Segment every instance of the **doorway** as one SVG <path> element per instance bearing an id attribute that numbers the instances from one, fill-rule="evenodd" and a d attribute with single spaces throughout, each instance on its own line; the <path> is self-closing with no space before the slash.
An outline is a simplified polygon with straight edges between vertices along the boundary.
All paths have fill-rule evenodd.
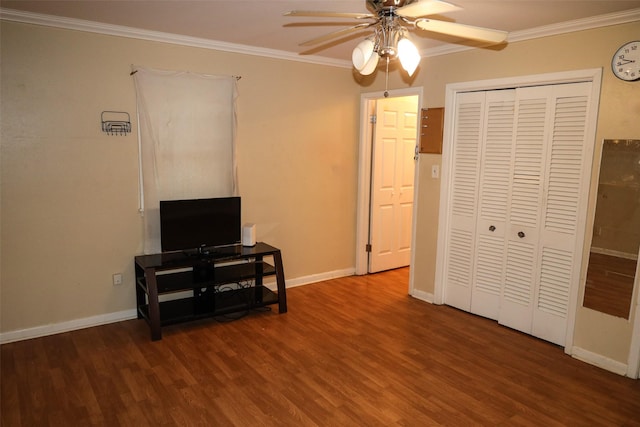
<path id="1" fill-rule="evenodd" d="M 376 252 L 374 247 L 370 253 L 366 248 L 371 242 L 371 237 L 376 235 L 383 240 L 383 244 L 391 248 L 390 236 L 399 232 L 382 233 L 378 227 L 392 222 L 390 214 L 381 220 L 376 221 L 372 215 L 372 202 L 377 204 L 380 216 L 395 210 L 395 217 L 404 216 L 404 221 L 397 220 L 398 227 L 405 227 L 403 242 L 396 239 L 395 251 L 402 254 L 396 258 L 402 259 L 403 255 L 407 261 L 400 261 L 400 265 L 396 265 L 397 261 L 375 265 L 375 271 L 399 267 L 413 264 L 413 247 L 411 243 L 415 228 L 415 204 L 412 196 L 417 193 L 418 174 L 417 164 L 414 159 L 416 142 L 418 135 L 417 122 L 422 102 L 422 87 L 388 91 L 387 97 L 381 92 L 362 94 L 361 99 L 360 134 L 357 223 L 356 274 L 363 275 L 372 272 L 370 258 L 370 254 Z M 383 152 L 390 152 L 390 147 L 395 145 L 389 143 L 385 149 L 383 142 L 376 150 L 374 141 L 376 131 L 371 119 L 380 105 L 389 100 L 410 100 L 416 120 L 414 136 L 409 150 L 406 143 L 396 144 L 392 156 Z M 407 180 L 405 175 L 404 184 L 399 185 L 395 191 L 387 189 L 382 190 L 392 194 L 398 202 L 393 206 L 385 205 L 380 197 L 376 198 L 373 194 L 373 186 L 381 188 L 390 186 L 381 184 L 381 177 L 375 178 L 376 171 L 380 172 L 380 165 L 376 166 L 376 161 L 381 162 L 384 157 L 396 157 L 396 153 L 403 157 L 409 155 L 412 168 L 410 185 L 406 186 Z M 385 249 L 379 252 L 383 258 L 391 259 L 390 250 Z M 411 202 L 404 201 L 399 200 L 407 195 L 410 187 Z M 395 163 L 393 169 L 402 168 L 401 163 Z M 409 287 L 411 288 L 413 276 L 410 272 Z M 382 151 L 382 158 L 376 159 L 376 154 L 380 155 Z"/>

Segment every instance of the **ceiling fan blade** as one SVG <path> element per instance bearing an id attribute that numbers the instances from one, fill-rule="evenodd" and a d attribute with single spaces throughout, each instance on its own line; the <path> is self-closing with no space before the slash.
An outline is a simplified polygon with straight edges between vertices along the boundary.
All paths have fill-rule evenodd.
<path id="1" fill-rule="evenodd" d="M 361 30 L 371 26 L 376 23 L 363 23 L 355 26 L 344 29 L 338 30 L 310 40 L 300 43 L 300 46 L 307 46 L 321 43 L 328 40 L 346 35 L 355 31 Z"/>
<path id="2" fill-rule="evenodd" d="M 464 38 L 490 42 L 494 44 L 498 44 L 507 40 L 508 32 L 504 31 L 485 28 L 450 22 L 428 19 L 420 19 L 415 21 L 415 25 L 419 28 L 423 30 L 445 34 Z"/>
<path id="3" fill-rule="evenodd" d="M 396 10 L 396 14 L 403 17 L 416 18 L 431 15 L 447 13 L 452 11 L 461 10 L 461 8 L 447 2 L 438 0 L 420 0 L 402 7 Z"/>
<path id="4" fill-rule="evenodd" d="M 315 11 L 294 10 L 284 13 L 284 16 L 305 17 L 319 17 L 338 18 L 357 19 L 361 19 L 376 18 L 376 16 L 368 13 L 359 13 L 337 12 Z"/>

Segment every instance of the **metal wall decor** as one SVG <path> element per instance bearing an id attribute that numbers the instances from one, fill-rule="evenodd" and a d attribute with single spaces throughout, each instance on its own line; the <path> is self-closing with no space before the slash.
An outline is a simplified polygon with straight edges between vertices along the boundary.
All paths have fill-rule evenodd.
<path id="1" fill-rule="evenodd" d="M 127 112 L 109 111 L 103 111 L 101 114 L 102 131 L 111 135 L 118 135 L 123 136 L 131 132 L 131 125 L 130 116 Z"/>

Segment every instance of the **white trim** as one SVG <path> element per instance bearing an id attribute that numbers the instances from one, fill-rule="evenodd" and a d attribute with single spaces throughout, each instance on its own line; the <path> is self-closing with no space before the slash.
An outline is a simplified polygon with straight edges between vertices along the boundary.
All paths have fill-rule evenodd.
<path id="1" fill-rule="evenodd" d="M 623 363 L 606 357 L 589 351 L 579 347 L 572 347 L 570 355 L 574 358 L 601 368 L 616 374 L 624 376 L 627 371 L 627 365 Z"/>
<path id="2" fill-rule="evenodd" d="M 446 95 L 472 91 L 514 88 L 549 85 L 584 82 L 590 82 L 599 83 L 602 72 L 602 68 L 587 69 L 540 74 L 474 81 L 447 84 L 446 89 Z"/>
<path id="3" fill-rule="evenodd" d="M 53 324 L 6 332 L 0 334 L 0 344 L 4 344 L 19 341 L 41 337 L 113 323 L 137 318 L 137 311 L 133 309 L 100 315 Z M 336 270 L 319 274 L 311 275 L 286 281 L 286 287 L 290 288 L 343 277 L 354 276 L 354 268 L 347 268 L 349 269 Z M 265 286 L 274 291 L 278 290 L 275 280 L 265 283 Z M 188 290 L 184 295 L 186 297 L 191 296 Z"/>
<path id="4" fill-rule="evenodd" d="M 626 375 L 631 378 L 637 379 L 640 378 L 640 302 L 636 303 L 635 316 L 635 320 L 633 325 L 630 348 L 629 352 Z M 636 284 L 636 291 L 638 287 Z"/>
<path id="5" fill-rule="evenodd" d="M 577 312 L 582 303 L 580 299 L 580 290 L 583 285 L 581 276 L 583 256 L 587 244 L 591 242 L 592 229 L 587 229 L 588 219 L 588 211 L 591 175 L 593 169 L 594 155 L 595 150 L 598 116 L 600 109 L 600 97 L 602 77 L 602 69 L 585 70 L 585 74 L 590 73 L 586 80 L 592 82 L 591 91 L 589 102 L 594 105 L 588 109 L 590 115 L 587 119 L 588 126 L 584 134 L 593 138 L 593 143 L 588 144 L 584 152 L 583 159 L 585 163 L 583 169 L 587 183 L 582 191 L 581 204 L 577 211 L 582 213 L 578 218 L 576 225 L 576 240 L 574 246 L 575 258 L 579 261 L 575 264 L 573 272 L 577 285 L 571 287 L 568 302 L 567 322 L 565 340 L 565 351 L 568 355 L 573 344 Z"/>
<path id="6" fill-rule="evenodd" d="M 410 293 L 411 296 L 422 301 L 424 301 L 433 304 L 434 298 L 434 294 L 423 291 L 413 289 Z"/>
<path id="7" fill-rule="evenodd" d="M 360 275 L 368 274 L 368 255 L 365 248 L 369 238 L 369 213 L 372 151 L 371 146 L 372 135 L 369 120 L 369 114 L 372 102 L 387 97 L 392 98 L 408 96 L 418 96 L 418 113 L 422 107 L 423 97 L 423 86 L 361 94 L 360 111 L 360 127 L 358 173 L 357 215 L 356 236 L 356 261 L 355 274 Z M 417 183 L 419 182 L 418 163 L 416 162 L 414 178 L 414 202 L 412 224 L 412 239 L 410 264 L 413 265 L 415 258 L 414 246 L 417 215 Z M 410 268 L 409 289 L 413 289 L 413 269 Z M 416 135 L 416 144 L 420 143 Z"/>
<path id="8" fill-rule="evenodd" d="M 309 55 L 301 55 L 291 52 L 212 40 L 175 34 L 134 28 L 130 27 L 64 17 L 0 8 L 0 19 L 10 21 L 93 33 L 130 38 L 214 50 L 294 61 L 308 63 L 333 66 L 343 68 L 351 68 L 353 64 L 349 61 Z"/>
<path id="9" fill-rule="evenodd" d="M 371 167 L 372 149 L 371 141 L 373 137 L 372 128 L 369 117 L 371 113 L 372 104 L 375 100 L 380 98 L 380 92 L 373 94 L 362 94 L 360 105 L 360 134 L 359 141 L 357 197 L 356 250 L 356 258 L 355 273 L 358 275 L 363 275 L 368 273 L 368 255 L 366 248 L 369 238 L 369 218 Z"/>
<path id="10" fill-rule="evenodd" d="M 434 290 L 434 304 L 444 304 L 445 300 L 445 288 L 442 282 L 445 269 L 445 262 L 446 260 L 444 248 L 447 243 L 446 236 L 446 232 L 449 228 L 449 222 L 448 212 L 451 200 L 451 191 L 444 191 L 450 187 L 450 175 L 449 171 L 452 167 L 453 159 L 451 153 L 451 148 L 453 136 L 453 130 L 450 125 L 454 122 L 454 115 L 457 92 L 463 92 L 463 90 L 454 89 L 451 85 L 447 85 L 445 89 L 444 124 L 441 162 L 439 212 L 438 217 L 438 225 Z"/>
<path id="11" fill-rule="evenodd" d="M 36 338 L 76 330 L 118 322 L 137 318 L 137 313 L 135 309 L 123 311 L 90 317 L 30 328 L 7 332 L 0 334 L 0 344 L 4 344 L 12 342 Z"/>
<path id="12" fill-rule="evenodd" d="M 67 29 L 167 43 L 251 55 L 345 68 L 352 68 L 351 61 L 310 55 L 302 55 L 290 52 L 186 36 L 169 33 L 139 29 L 123 26 L 78 19 L 22 11 L 4 8 L 0 8 L 0 19 L 9 21 Z M 508 43 L 516 42 L 562 34 L 633 22 L 640 20 L 640 8 L 630 10 L 532 28 L 526 30 L 511 32 L 508 38 Z M 423 50 L 419 53 L 423 58 L 443 55 L 470 50 L 482 46 L 463 46 L 455 44 L 446 44 L 438 47 Z"/>
<path id="13" fill-rule="evenodd" d="M 286 287 L 287 289 L 334 279 L 344 277 L 352 276 L 356 273 L 354 268 L 346 268 L 348 269 L 337 270 L 305 276 L 293 279 L 286 279 Z M 277 291 L 277 286 L 274 278 L 273 278 L 264 282 L 264 286 L 265 286 L 274 291 Z"/>
<path id="14" fill-rule="evenodd" d="M 627 376 L 636 379 L 640 377 L 640 263 L 636 263 L 636 269 L 634 287 L 632 298 L 632 305 L 634 300 L 636 302 L 635 309 L 630 311 L 634 319 L 632 327 L 632 333 L 627 366 Z"/>
<path id="15" fill-rule="evenodd" d="M 607 14 L 575 20 L 562 22 L 544 26 L 537 27 L 525 30 L 510 32 L 507 42 L 510 43 L 564 34 L 633 22 L 640 20 L 640 8 Z M 439 47 L 424 50 L 420 52 L 422 57 L 430 57 L 460 52 L 478 48 L 475 46 L 463 46 L 452 44 L 447 44 Z"/>
<path id="16" fill-rule="evenodd" d="M 416 247 L 417 235 L 419 187 L 420 179 L 419 173 L 420 169 L 420 157 L 419 153 L 421 133 L 420 129 L 421 125 L 422 96 L 419 96 L 418 103 L 417 120 L 417 129 L 416 142 L 414 150 L 414 179 L 412 215 L 410 259 L 409 280 L 408 294 L 419 299 L 425 298 L 426 292 L 415 289 L 415 268 L 412 267 L 416 265 Z M 433 303 L 433 295 L 431 294 L 431 298 L 429 302 Z"/>
<path id="17" fill-rule="evenodd" d="M 640 379 L 640 331 L 640 321 L 636 321 L 634 325 L 631 343 L 630 350 L 627 367 L 627 371 L 626 375 L 631 378 L 636 379 Z M 640 318 L 640 309 L 636 309 L 636 318 Z"/>

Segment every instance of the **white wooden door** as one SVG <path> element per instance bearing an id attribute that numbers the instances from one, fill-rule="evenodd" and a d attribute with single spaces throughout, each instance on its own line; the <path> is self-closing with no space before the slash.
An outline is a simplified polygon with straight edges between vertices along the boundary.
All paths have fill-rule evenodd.
<path id="1" fill-rule="evenodd" d="M 580 264 L 578 238 L 584 231 L 583 227 L 589 180 L 594 134 L 589 129 L 588 118 L 593 110 L 590 99 L 593 83 L 576 83 L 496 91 L 461 93 L 456 96 L 452 148 L 453 166 L 447 198 L 448 205 L 445 256 L 446 261 L 443 273 L 445 303 L 467 311 L 497 320 L 502 324 L 563 346 L 566 336 L 570 295 L 577 290 Z"/>
<path id="2" fill-rule="evenodd" d="M 580 252 L 576 250 L 577 234 L 585 231 L 577 228 L 584 213 L 579 210 L 587 196 L 591 163 L 590 157 L 592 141 L 587 133 L 590 104 L 591 82 L 518 89 L 517 119 L 513 174 L 510 199 L 510 229 L 507 236 L 506 272 L 500 311 L 500 323 L 560 345 L 565 345 L 570 290 L 578 285 Z"/>
<path id="3" fill-rule="evenodd" d="M 499 315 L 501 294 L 504 274 L 505 240 L 508 226 L 508 197 L 509 193 L 514 129 L 515 98 L 516 90 L 486 91 L 483 140 L 478 195 L 479 199 L 476 226 L 476 242 L 474 254 L 471 306 L 470 312 L 497 320 Z"/>
<path id="4" fill-rule="evenodd" d="M 503 275 L 504 244 L 506 232 L 511 155 L 513 131 L 515 90 L 499 91 L 466 93 L 458 95 L 455 110 L 457 124 L 454 135 L 453 153 L 455 168 L 452 181 L 451 217 L 447 250 L 449 262 L 447 267 L 445 303 L 496 320 L 498 316 Z"/>
<path id="5" fill-rule="evenodd" d="M 415 151 L 417 132 L 418 96 L 380 99 L 376 104 L 376 122 L 374 132 L 371 196 L 369 273 L 407 266 L 410 262 L 412 214 L 413 210 L 414 186 Z"/>
<path id="6" fill-rule="evenodd" d="M 473 275 L 473 264 L 475 249 L 475 233 L 477 217 L 477 200 L 484 121 L 486 92 L 472 92 L 459 94 L 456 99 L 455 110 L 455 125 L 453 137 L 452 152 L 454 168 L 452 175 L 450 194 L 450 225 L 447 231 L 447 245 L 446 250 L 447 267 L 444 275 L 445 297 L 445 304 L 467 311 L 471 310 L 471 294 Z"/>
<path id="7" fill-rule="evenodd" d="M 499 323 L 527 333 L 531 333 L 533 314 L 533 286 L 536 274 L 539 219 L 543 200 L 543 185 L 545 150 L 547 136 L 548 98 L 550 87 L 536 87 L 518 91 L 518 98 L 516 104 L 516 122 L 509 197 L 510 209 L 506 248 L 505 274 L 499 319 Z"/>

